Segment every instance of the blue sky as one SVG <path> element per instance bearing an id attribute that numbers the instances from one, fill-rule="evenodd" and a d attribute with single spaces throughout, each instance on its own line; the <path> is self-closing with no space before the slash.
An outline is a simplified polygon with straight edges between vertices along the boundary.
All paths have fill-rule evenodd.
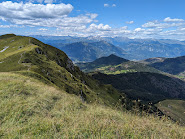
<path id="1" fill-rule="evenodd" d="M 185 0 L 11 0 L 2 0 L 0 3 L 0 34 L 11 33 L 22 35 L 43 35 L 64 36 L 68 35 L 75 36 L 107 36 L 112 37 L 119 36 L 133 38 L 139 38 L 174 39 L 185 40 Z"/>

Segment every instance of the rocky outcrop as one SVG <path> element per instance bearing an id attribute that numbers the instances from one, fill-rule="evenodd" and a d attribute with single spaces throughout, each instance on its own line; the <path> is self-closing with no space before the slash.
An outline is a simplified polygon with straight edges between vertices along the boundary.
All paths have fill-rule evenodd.
<path id="1" fill-rule="evenodd" d="M 39 54 L 43 54 L 42 50 L 40 48 L 36 48 L 35 51 Z"/>
<path id="2" fill-rule="evenodd" d="M 73 67 L 75 67 L 72 61 L 68 58 L 67 60 L 66 67 L 68 69 L 71 71 L 74 71 L 75 68 Z"/>

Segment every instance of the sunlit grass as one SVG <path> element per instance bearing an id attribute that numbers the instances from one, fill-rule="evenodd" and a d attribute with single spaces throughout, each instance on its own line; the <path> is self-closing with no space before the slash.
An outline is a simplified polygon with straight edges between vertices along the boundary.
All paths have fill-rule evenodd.
<path id="1" fill-rule="evenodd" d="M 152 116 L 138 116 L 129 112 L 124 112 L 117 109 L 108 108 L 108 107 L 94 103 L 90 104 L 82 103 L 79 96 L 71 95 L 52 86 L 46 85 L 35 79 L 21 75 L 12 73 L 0 73 L 0 112 L 0 138 L 142 138 L 173 138 L 183 139 L 185 136 L 185 128 L 181 127 L 165 118 L 160 118 Z"/>
<path id="2" fill-rule="evenodd" d="M 183 100 L 171 100 L 170 99 L 162 101 L 155 105 L 162 111 L 162 112 L 169 116 L 173 119 L 177 121 L 178 121 L 184 125 L 185 125 L 185 101 Z"/>

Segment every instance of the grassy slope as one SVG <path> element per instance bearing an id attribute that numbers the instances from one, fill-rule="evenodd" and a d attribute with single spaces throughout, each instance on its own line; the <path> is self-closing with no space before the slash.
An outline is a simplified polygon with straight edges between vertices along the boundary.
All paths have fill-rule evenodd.
<path id="1" fill-rule="evenodd" d="M 94 78 L 100 81 L 105 84 L 110 84 L 114 87 L 120 90 L 121 90 L 127 94 L 129 98 L 136 100 L 139 99 L 143 101 L 156 103 L 156 102 L 169 98 L 178 98 L 185 99 L 185 82 L 179 79 L 171 77 L 156 73 L 142 72 L 138 72 L 134 73 L 121 74 L 113 75 L 108 75 L 100 73 L 91 73 Z"/>
<path id="2" fill-rule="evenodd" d="M 151 66 L 159 70 L 166 72 L 170 74 L 177 75 L 181 77 L 185 77 L 185 56 L 181 56 L 181 57 L 172 58 L 168 58 L 163 61 L 154 63 L 150 63 L 149 66 Z"/>
<path id="3" fill-rule="evenodd" d="M 120 74 L 124 73 L 137 72 L 148 72 L 159 73 L 161 72 L 156 69 L 148 66 L 147 66 L 144 64 L 136 62 L 130 61 L 126 62 L 124 62 L 121 64 L 114 66 L 109 66 L 98 68 L 95 70 L 106 74 Z"/>
<path id="4" fill-rule="evenodd" d="M 111 66 L 116 65 L 118 65 L 124 62 L 127 62 L 128 60 L 117 56 L 113 54 L 110 54 L 112 55 L 106 57 L 102 57 L 97 59 L 92 62 L 82 63 L 76 63 L 77 66 L 80 67 L 81 70 L 85 72 L 88 72 L 93 71 L 101 67 Z"/>
<path id="5" fill-rule="evenodd" d="M 105 103 L 108 105 L 116 104 L 121 94 L 118 92 L 109 85 L 104 86 L 104 85 L 99 84 L 94 80 L 84 74 L 76 67 L 72 64 L 70 60 L 65 53 L 56 48 L 45 44 L 35 39 L 28 37 L 9 35 L 0 36 L 0 50 L 4 50 L 4 47 L 9 46 L 5 51 L 0 53 L 0 72 L 12 72 L 10 71 L 18 72 L 21 74 L 29 76 L 35 76 L 40 78 L 45 81 L 57 86 L 61 89 L 69 93 L 83 96 L 84 99 L 89 102 L 98 100 L 101 103 Z"/>
<path id="6" fill-rule="evenodd" d="M 183 139 L 185 136 L 185 128 L 173 123 L 165 118 L 160 119 L 152 116 L 140 117 L 127 112 L 122 112 L 118 110 L 95 104 L 88 104 L 84 103 L 75 95 L 69 94 L 54 87 L 45 84 L 35 79 L 18 74 L 12 73 L 1 73 L 0 74 L 0 122 L 1 127 L 0 130 L 0 138 L 142 138 L 174 138 Z"/>
<path id="7" fill-rule="evenodd" d="M 150 67 L 145 64 L 137 62 L 129 61 L 127 60 L 114 55 L 112 56 L 104 57 L 100 58 L 92 62 L 86 63 L 77 63 L 77 64 L 80 68 L 82 71 L 87 72 L 99 71 L 99 72 L 107 74 L 118 74 L 132 72 L 146 72 L 161 73 L 160 71 L 152 67 Z"/>
<path id="8" fill-rule="evenodd" d="M 163 112 L 163 113 L 169 116 L 173 119 L 177 121 L 181 121 L 181 124 L 182 122 L 185 126 L 185 101 L 183 100 L 166 100 L 162 101 L 155 105 Z"/>

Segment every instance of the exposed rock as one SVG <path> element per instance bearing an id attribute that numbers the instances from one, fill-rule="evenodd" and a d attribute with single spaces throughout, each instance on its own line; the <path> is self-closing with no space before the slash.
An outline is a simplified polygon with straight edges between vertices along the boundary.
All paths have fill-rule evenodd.
<path id="1" fill-rule="evenodd" d="M 40 48 L 36 48 L 35 50 L 38 54 L 42 54 L 42 50 Z"/>
<path id="2" fill-rule="evenodd" d="M 60 59 L 58 58 L 57 57 L 57 61 L 56 61 L 59 66 L 62 66 L 62 63 Z"/>
<path id="3" fill-rule="evenodd" d="M 82 91 L 82 89 L 80 93 L 80 97 L 83 103 L 84 101 L 85 103 L 86 97 L 86 96 Z"/>
<path id="4" fill-rule="evenodd" d="M 4 52 L 5 50 L 9 48 L 9 46 L 5 46 L 3 50 L 0 51 L 0 53 Z"/>
<path id="5" fill-rule="evenodd" d="M 24 63 L 31 63 L 31 61 L 29 59 L 25 59 L 21 62 Z"/>
<path id="6" fill-rule="evenodd" d="M 66 65 L 67 63 L 66 68 L 67 68 L 72 71 L 74 71 L 74 66 L 73 62 L 69 59 L 67 59 L 67 61 Z"/>

